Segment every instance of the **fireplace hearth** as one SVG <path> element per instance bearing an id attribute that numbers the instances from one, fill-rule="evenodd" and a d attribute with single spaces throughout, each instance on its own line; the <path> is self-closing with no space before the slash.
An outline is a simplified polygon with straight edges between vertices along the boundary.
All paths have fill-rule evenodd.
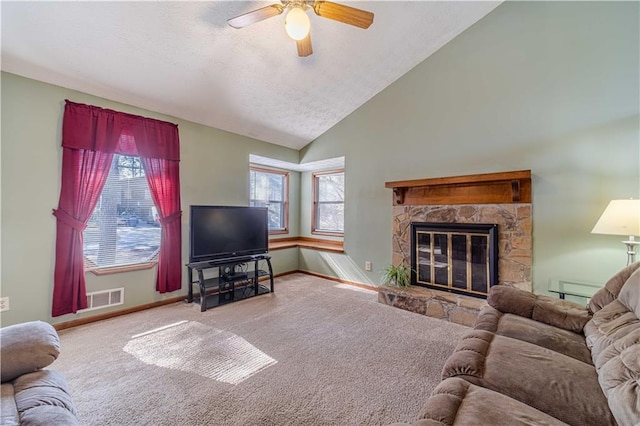
<path id="1" fill-rule="evenodd" d="M 485 298 L 491 286 L 498 284 L 498 224 L 474 224 L 419 222 L 411 222 L 411 284 L 441 290 L 478 297 Z"/>

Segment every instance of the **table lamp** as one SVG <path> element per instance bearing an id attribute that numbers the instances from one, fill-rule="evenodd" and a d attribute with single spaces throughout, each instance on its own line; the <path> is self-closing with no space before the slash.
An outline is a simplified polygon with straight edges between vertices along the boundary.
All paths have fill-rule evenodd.
<path id="1" fill-rule="evenodd" d="M 595 225 L 591 232 L 595 234 L 620 235 L 625 235 L 629 237 L 627 241 L 621 241 L 627 246 L 627 266 L 635 261 L 635 246 L 640 244 L 640 241 L 635 240 L 635 236 L 640 235 L 640 200 L 626 199 L 620 200 L 612 200 L 607 207 Z"/>

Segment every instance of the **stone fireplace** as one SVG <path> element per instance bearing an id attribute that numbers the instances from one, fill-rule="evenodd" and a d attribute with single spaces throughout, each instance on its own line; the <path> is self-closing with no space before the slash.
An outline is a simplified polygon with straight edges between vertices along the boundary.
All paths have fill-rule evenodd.
<path id="1" fill-rule="evenodd" d="M 462 266 L 459 259 L 446 267 L 437 268 L 443 248 L 453 257 L 461 258 L 463 252 L 472 258 L 481 254 L 481 247 L 474 252 L 472 234 L 463 241 L 456 231 L 467 225 L 473 230 L 483 226 L 493 228 L 498 252 L 492 260 L 488 255 L 482 258 L 489 286 L 494 285 L 508 285 L 531 291 L 532 225 L 531 176 L 529 170 L 523 171 L 425 179 L 409 181 L 387 182 L 386 187 L 393 189 L 392 263 L 397 264 L 403 261 L 411 266 L 413 258 L 421 256 L 412 249 L 412 239 L 417 238 L 415 228 L 425 223 L 443 227 L 450 225 L 452 229 L 445 232 L 441 228 L 425 231 L 421 238 L 429 241 L 429 253 L 423 252 L 422 276 L 419 263 L 413 266 L 412 285 L 407 289 L 395 289 L 386 287 L 379 292 L 379 300 L 384 303 L 471 326 L 475 313 L 485 302 L 476 298 L 486 296 L 487 288 L 477 273 L 482 267 L 477 265 L 474 273 L 473 263 Z M 431 239 L 439 239 L 437 247 L 432 244 Z M 490 273 L 493 266 L 497 269 Z M 453 254 L 455 245 L 457 253 Z M 468 294 L 478 297 L 471 298 Z"/>

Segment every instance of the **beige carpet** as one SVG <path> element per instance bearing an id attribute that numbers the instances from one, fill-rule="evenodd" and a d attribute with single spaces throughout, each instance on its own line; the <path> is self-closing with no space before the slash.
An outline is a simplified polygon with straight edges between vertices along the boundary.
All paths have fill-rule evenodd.
<path id="1" fill-rule="evenodd" d="M 377 303 L 377 293 L 302 274 L 293 274 L 276 279 L 276 292 L 201 312 L 195 304 L 178 303 L 71 329 L 61 331 L 62 355 L 51 367 L 65 373 L 82 424 L 89 425 L 376 425 L 415 420 L 420 408 L 439 380 L 443 363 L 467 328 Z"/>

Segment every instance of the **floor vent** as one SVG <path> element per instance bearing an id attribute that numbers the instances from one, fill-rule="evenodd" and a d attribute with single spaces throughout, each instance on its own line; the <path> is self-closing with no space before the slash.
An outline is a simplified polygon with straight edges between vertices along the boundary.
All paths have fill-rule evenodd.
<path id="1" fill-rule="evenodd" d="M 84 312 L 99 309 L 120 305 L 124 304 L 124 288 L 118 288 L 107 290 L 87 293 L 87 308 L 78 312 Z"/>

